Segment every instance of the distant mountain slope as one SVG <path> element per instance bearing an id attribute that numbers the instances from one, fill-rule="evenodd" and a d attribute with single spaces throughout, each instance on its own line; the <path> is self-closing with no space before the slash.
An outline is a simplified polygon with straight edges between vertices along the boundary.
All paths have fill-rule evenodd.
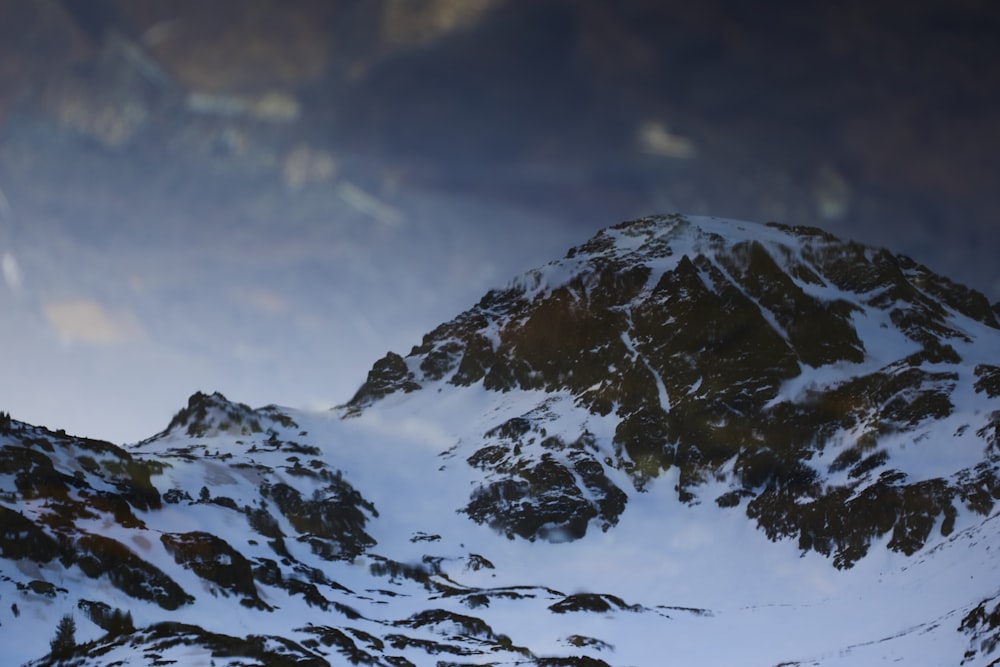
<path id="1" fill-rule="evenodd" d="M 63 614 L 77 619 L 76 664 L 368 665 L 660 665 L 668 654 L 679 664 L 776 664 L 865 665 L 890 658 L 916 664 L 990 664 L 1000 640 L 1000 571 L 996 503 L 1000 496 L 1000 307 L 900 256 L 838 240 L 817 230 L 668 216 L 611 227 L 557 261 L 518 278 L 426 336 L 405 358 L 392 352 L 376 363 L 350 403 L 323 414 L 242 405 L 217 394 L 195 393 L 162 432 L 127 449 L 0 417 L 0 651 L 15 663 L 58 664 L 46 649 Z"/>

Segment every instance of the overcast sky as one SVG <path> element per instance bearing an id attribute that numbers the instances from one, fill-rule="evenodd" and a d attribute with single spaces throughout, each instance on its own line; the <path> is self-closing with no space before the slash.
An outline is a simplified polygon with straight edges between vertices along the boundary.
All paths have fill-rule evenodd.
<path id="1" fill-rule="evenodd" d="M 839 235 L 889 247 L 1000 300 L 999 226 L 1000 133 L 995 5 L 870 7 L 859 1 L 837 11 L 776 2 L 771 15 L 730 3 L 483 2 L 453 25 L 435 21 L 437 2 L 415 3 L 428 12 L 404 14 L 389 0 L 330 15 L 323 3 L 244 2 L 265 8 L 257 24 L 232 8 L 140 2 L 0 3 L 0 236 L 0 363 L 4 369 L 0 406 L 16 418 L 114 441 L 135 441 L 161 430 L 194 390 L 220 390 L 239 402 L 325 408 L 349 399 L 373 361 L 391 349 L 405 354 L 430 329 L 472 305 L 486 290 L 583 242 L 602 227 L 652 212 L 678 212 L 821 226 Z"/>

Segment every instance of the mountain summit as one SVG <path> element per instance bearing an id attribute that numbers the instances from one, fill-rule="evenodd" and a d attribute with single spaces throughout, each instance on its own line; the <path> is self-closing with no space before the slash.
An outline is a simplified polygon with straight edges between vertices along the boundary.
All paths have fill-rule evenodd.
<path id="1" fill-rule="evenodd" d="M 676 216 L 635 221 L 606 230 L 561 260 L 519 278 L 506 289 L 488 293 L 478 305 L 428 334 L 406 359 L 391 353 L 377 363 L 348 407 L 354 414 L 389 394 L 414 391 L 441 381 L 457 386 L 481 385 L 490 391 L 542 391 L 537 408 L 488 431 L 468 463 L 485 471 L 490 482 L 476 490 L 467 509 L 469 516 L 521 537 L 581 536 L 594 519 L 606 530 L 625 509 L 627 496 L 603 474 L 609 466 L 627 472 L 634 490 L 641 491 L 650 480 L 674 469 L 680 502 L 699 502 L 699 484 L 722 476 L 731 488 L 714 501 L 725 507 L 746 504 L 746 512 L 771 537 L 796 536 L 801 547 L 834 555 L 834 565 L 847 568 L 865 554 L 873 538 L 891 533 L 890 548 L 911 554 L 923 545 L 936 521 L 943 535 L 951 533 L 958 505 L 988 515 L 999 492 L 995 466 L 984 461 L 983 452 L 999 447 L 1000 415 L 990 413 L 1000 379 L 998 348 L 1000 306 L 991 306 L 983 295 L 941 278 L 907 258 L 839 240 L 816 229 L 707 220 L 696 222 Z M 601 462 L 594 455 L 593 435 L 584 430 L 568 441 L 547 433 L 559 415 L 543 409 L 552 395 L 570 396 L 574 405 L 614 421 L 613 454 Z M 952 470 L 929 470 L 916 448 L 938 460 L 946 446 Z M 945 445 L 938 434 L 944 422 L 955 425 Z M 977 403 L 982 414 L 972 420 L 966 409 Z"/>
<path id="2" fill-rule="evenodd" d="M 1000 536 L 994 524 L 1000 491 L 1000 306 L 902 256 L 837 239 L 816 229 L 666 215 L 613 226 L 543 268 L 529 272 L 428 334 L 408 355 L 386 354 L 348 404 L 322 414 L 237 404 L 218 394 L 194 394 L 163 432 L 125 448 L 0 419 L 0 595 L 11 611 L 0 613 L 0 646 L 14 659 L 52 665 L 43 648 L 64 615 L 77 615 L 77 664 L 203 664 L 546 665 L 783 664 L 862 665 L 889 658 L 938 664 L 988 664 L 1000 640 Z"/>

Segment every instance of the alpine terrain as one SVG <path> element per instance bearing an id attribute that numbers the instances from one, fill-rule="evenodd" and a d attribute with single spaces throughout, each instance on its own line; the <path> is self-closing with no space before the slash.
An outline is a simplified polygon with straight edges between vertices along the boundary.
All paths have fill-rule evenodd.
<path id="1" fill-rule="evenodd" d="M 607 229 L 559 260 L 517 278 L 423 338 L 405 357 L 392 352 L 376 362 L 351 401 L 326 413 L 250 407 L 216 394 L 195 393 L 160 434 L 122 447 L 0 417 L 0 650 L 4 664 L 51 665 L 743 665 L 1000 664 L 1000 305 L 889 251 L 844 242 L 816 229 L 668 216 L 638 220 Z"/>

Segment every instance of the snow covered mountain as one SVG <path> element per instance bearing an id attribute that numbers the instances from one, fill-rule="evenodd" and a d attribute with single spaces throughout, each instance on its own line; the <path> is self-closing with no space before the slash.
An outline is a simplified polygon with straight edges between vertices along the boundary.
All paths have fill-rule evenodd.
<path id="1" fill-rule="evenodd" d="M 75 665 L 295 665 L 867 665 L 884 659 L 931 665 L 992 664 L 1000 657 L 1000 535 L 995 507 L 1000 495 L 1000 305 L 887 251 L 843 242 L 815 229 L 669 216 L 639 220 L 607 229 L 563 258 L 517 279 L 425 337 L 406 357 L 391 352 L 377 362 L 351 402 L 324 414 L 247 406 L 218 395 L 194 394 L 163 432 L 137 444 L 121 447 L 0 418 L 0 650 L 9 664 L 53 665 L 48 644 L 65 614 L 76 618 Z"/>

